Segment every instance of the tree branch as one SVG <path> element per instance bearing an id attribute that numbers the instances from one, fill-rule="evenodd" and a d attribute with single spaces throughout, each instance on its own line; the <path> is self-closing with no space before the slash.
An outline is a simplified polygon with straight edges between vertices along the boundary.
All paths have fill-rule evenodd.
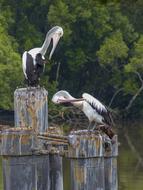
<path id="1" fill-rule="evenodd" d="M 58 62 L 58 64 L 56 74 L 56 83 L 58 81 L 60 69 L 61 62 Z"/>
<path id="2" fill-rule="evenodd" d="M 135 94 L 131 99 L 129 102 L 130 103 L 126 106 L 125 110 L 127 111 L 131 108 L 134 101 L 136 100 L 137 96 L 139 96 L 143 89 L 143 80 L 139 72 L 134 72 L 138 77 L 141 82 L 141 86 Z"/>
<path id="3" fill-rule="evenodd" d="M 121 88 L 117 90 L 113 95 L 109 103 L 108 107 L 112 107 L 111 106 L 115 98 L 119 92 L 123 90 L 123 88 Z"/>
<path id="4" fill-rule="evenodd" d="M 137 158 L 139 163 L 140 163 L 143 168 L 143 159 L 139 153 L 136 149 L 131 140 L 126 130 L 124 130 L 124 135 L 128 144 L 130 148 Z"/>

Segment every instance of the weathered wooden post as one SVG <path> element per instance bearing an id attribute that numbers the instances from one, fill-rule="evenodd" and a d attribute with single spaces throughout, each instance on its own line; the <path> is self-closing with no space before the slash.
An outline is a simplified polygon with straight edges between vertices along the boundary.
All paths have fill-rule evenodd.
<path id="1" fill-rule="evenodd" d="M 101 135 L 97 132 L 90 132 L 86 130 L 84 131 L 80 131 L 72 132 L 69 136 L 70 145 L 68 155 L 71 161 L 71 178 L 72 190 L 104 190 L 105 186 L 104 185 L 104 170 L 103 143 L 103 139 Z"/>
<path id="2" fill-rule="evenodd" d="M 37 190 L 50 190 L 49 167 L 49 155 L 47 154 L 44 155 L 41 150 L 42 150 L 43 146 L 37 137 L 38 133 L 47 131 L 48 125 L 48 114 L 47 91 L 42 88 L 38 88 L 31 87 L 25 88 L 17 89 L 14 94 L 14 100 L 15 122 L 15 127 L 6 131 L 3 131 L 1 138 L 2 140 L 1 153 L 3 156 L 3 162 L 4 184 L 4 190 L 30 190 L 32 189 Z"/>
<path id="3" fill-rule="evenodd" d="M 104 135 L 104 164 L 105 180 L 105 190 L 118 190 L 118 183 L 117 168 L 117 164 L 118 148 L 118 142 L 117 135 L 114 136 L 114 141 L 112 141 Z"/>
<path id="4" fill-rule="evenodd" d="M 50 171 L 50 184 L 51 190 L 63 190 L 63 176 L 62 161 L 62 157 L 58 155 L 54 154 L 55 155 L 49 155 Z"/>
<path id="5" fill-rule="evenodd" d="M 44 88 L 40 88 L 31 87 L 27 88 L 17 89 L 14 94 L 15 100 L 14 98 L 15 114 L 15 126 L 19 127 L 22 126 L 27 127 L 29 126 L 33 128 L 36 133 L 43 133 L 47 131 L 48 127 L 48 107 L 47 96 L 48 94 L 47 92 Z M 63 188 L 62 166 L 62 158 L 55 154 L 52 154 L 48 156 L 50 157 L 49 162 L 50 170 L 49 168 L 50 174 L 50 181 L 51 187 L 50 185 L 50 190 L 62 190 Z"/>
<path id="6" fill-rule="evenodd" d="M 1 135 L 1 150 L 3 166 L 3 168 L 4 190 L 33 190 L 31 189 L 38 190 L 50 190 L 49 173 L 49 156 L 45 155 L 39 155 L 33 154 L 32 148 L 37 146 L 37 141 L 35 137 L 35 134 L 33 134 L 33 130 L 24 128 L 11 128 L 13 129 L 8 129 L 3 131 Z"/>
<path id="7" fill-rule="evenodd" d="M 49 151 L 45 147 L 45 142 L 38 138 L 38 135 L 48 133 L 48 105 L 47 98 L 48 92 L 43 88 L 30 87 L 26 88 L 16 89 L 14 96 L 14 101 L 15 123 L 15 127 L 9 130 L 3 132 L 1 136 L 2 140 L 1 153 L 3 156 L 3 164 L 4 182 L 4 186 L 5 190 L 59 190 L 63 190 L 62 160 L 63 159 L 56 154 L 51 154 L 49 157 Z"/>
<path id="8" fill-rule="evenodd" d="M 114 141 L 110 139 L 105 134 L 95 131 L 96 132 L 84 130 L 79 130 L 81 131 L 75 131 L 69 134 L 69 142 L 70 144 L 68 152 L 68 157 L 70 158 L 71 164 L 71 180 L 72 188 L 70 189 L 79 190 L 117 190 L 118 188 L 117 171 L 117 166 L 118 146 L 117 135 L 114 136 Z"/>
<path id="9" fill-rule="evenodd" d="M 16 89 L 16 91 L 14 93 L 14 104 L 15 122 L 15 127 L 29 127 L 33 128 L 34 131 L 38 133 L 39 132 L 44 132 L 47 130 L 48 126 L 48 102 L 47 97 L 48 93 L 44 88 L 28 87 L 29 88 L 24 88 Z"/>

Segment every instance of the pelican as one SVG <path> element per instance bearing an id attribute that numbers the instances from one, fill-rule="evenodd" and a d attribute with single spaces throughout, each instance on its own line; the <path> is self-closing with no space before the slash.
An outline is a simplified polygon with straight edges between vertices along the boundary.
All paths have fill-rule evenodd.
<path id="1" fill-rule="evenodd" d="M 34 48 L 28 51 L 23 52 L 22 61 L 23 72 L 26 80 L 29 86 L 37 86 L 41 73 L 43 73 L 45 65 L 45 57 L 44 57 L 48 48 L 52 42 L 52 49 L 49 56 L 49 60 L 50 60 L 54 52 L 59 40 L 63 35 L 63 30 L 61 27 L 57 26 L 55 26 L 47 32 L 45 40 L 42 46 L 37 48 Z"/>
<path id="2" fill-rule="evenodd" d="M 93 131 L 96 127 L 98 125 L 113 126 L 113 122 L 110 111 L 109 111 L 105 105 L 104 105 L 98 100 L 89 94 L 88 93 L 84 93 L 82 94 L 82 98 L 78 98 L 78 99 L 71 96 L 67 91 L 63 90 L 59 91 L 52 97 L 52 102 L 56 104 L 61 104 L 70 103 L 78 108 L 82 110 L 87 117 L 89 121 L 89 124 L 88 129 L 91 129 L 91 127 Z"/>

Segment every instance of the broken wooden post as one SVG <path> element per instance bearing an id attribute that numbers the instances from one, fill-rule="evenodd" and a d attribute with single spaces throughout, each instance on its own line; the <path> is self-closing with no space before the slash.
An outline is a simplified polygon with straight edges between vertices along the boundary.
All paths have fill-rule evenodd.
<path id="1" fill-rule="evenodd" d="M 92 132 L 85 130 L 84 131 L 80 130 L 75 132 L 70 133 L 69 138 L 70 145 L 68 155 L 71 161 L 71 180 L 72 188 L 70 189 L 77 190 L 93 190 L 97 189 L 104 190 L 104 170 L 103 143 L 103 139 L 101 135 L 97 132 Z"/>
<path id="2" fill-rule="evenodd" d="M 48 92 L 43 88 L 37 87 L 29 87 L 27 88 L 16 89 L 14 96 L 14 103 L 15 123 L 15 127 L 7 131 L 3 131 L 1 138 L 2 138 L 1 154 L 3 155 L 3 162 L 4 184 L 4 190 L 32 190 L 30 189 L 39 190 L 44 190 L 42 189 L 51 190 L 63 190 L 62 162 L 62 158 L 55 153 L 50 155 L 50 162 L 49 159 L 49 151 L 45 149 L 45 141 L 41 140 L 38 136 L 39 134 L 46 133 L 48 128 L 48 105 L 47 98 Z M 15 176 L 12 175 L 15 174 Z"/>
<path id="3" fill-rule="evenodd" d="M 15 123 L 15 127 L 6 131 L 1 134 L 2 144 L 1 149 L 1 153 L 3 157 L 3 163 L 4 185 L 4 190 L 32 190 L 30 189 L 41 190 L 46 189 L 50 190 L 49 169 L 49 157 L 48 153 L 43 155 L 42 150 L 43 146 L 37 136 L 38 133 L 47 131 L 48 125 L 48 109 L 47 94 L 48 94 L 46 90 L 42 88 L 28 87 L 30 88 L 26 88 L 16 89 L 14 96 L 14 101 Z"/>
<path id="4" fill-rule="evenodd" d="M 32 189 L 37 190 L 41 190 L 45 189 L 50 190 L 49 173 L 49 156 L 43 154 L 37 155 L 33 153 L 33 148 L 37 147 L 37 141 L 35 138 L 35 134 L 33 134 L 33 130 L 32 129 L 22 128 L 13 128 L 11 129 L 7 129 L 2 131 L 1 136 L 1 151 L 3 167 L 4 190 L 30 190 Z"/>
<path id="5" fill-rule="evenodd" d="M 117 171 L 117 166 L 118 146 L 117 135 L 114 136 L 114 140 L 108 139 L 110 138 L 106 135 L 97 131 L 93 131 L 82 130 L 78 131 L 75 131 L 70 133 L 69 138 L 69 142 L 70 144 L 68 152 L 68 157 L 70 158 L 71 164 L 71 179 L 72 189 L 77 190 L 93 190 L 97 189 L 104 190 L 117 190 L 118 188 Z"/>
<path id="6" fill-rule="evenodd" d="M 60 155 L 52 154 L 54 155 L 50 154 L 49 156 L 50 170 L 49 177 L 50 175 L 50 190 L 63 190 L 63 174 L 62 163 L 62 159 Z"/>
<path id="7" fill-rule="evenodd" d="M 117 136 L 116 134 L 113 138 L 113 140 L 110 140 L 105 134 L 104 136 L 104 164 L 105 180 L 105 190 L 118 190 L 118 183 L 117 168 L 117 164 L 118 148 L 118 141 Z"/>
<path id="8" fill-rule="evenodd" d="M 14 93 L 14 103 L 15 127 L 32 127 L 35 131 L 36 132 L 44 132 L 47 130 L 48 126 L 48 102 L 47 98 L 48 92 L 43 88 L 37 87 L 39 88 L 33 87 L 27 87 L 29 88 L 24 88 L 16 89 L 16 91 Z"/>

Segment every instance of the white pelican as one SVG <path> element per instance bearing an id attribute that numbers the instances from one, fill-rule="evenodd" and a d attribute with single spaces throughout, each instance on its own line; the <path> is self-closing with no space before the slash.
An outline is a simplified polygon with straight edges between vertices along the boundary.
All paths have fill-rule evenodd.
<path id="1" fill-rule="evenodd" d="M 70 103 L 75 106 L 82 110 L 89 120 L 89 124 L 88 128 L 89 130 L 92 126 L 93 131 L 95 129 L 96 125 L 102 125 L 109 126 L 109 127 L 113 125 L 113 122 L 110 111 L 109 111 L 105 105 L 104 105 L 98 100 L 92 96 L 86 93 L 83 93 L 82 98 L 77 99 L 71 96 L 67 91 L 62 90 L 60 91 L 59 91 L 53 96 L 52 100 L 55 104 L 59 104 Z"/>
<path id="2" fill-rule="evenodd" d="M 43 47 L 36 48 L 30 49 L 32 50 L 26 51 L 24 52 L 22 58 L 22 65 L 25 78 L 29 86 L 36 86 L 38 83 L 40 75 L 44 70 L 45 61 L 45 57 L 44 57 L 48 48 L 52 42 L 52 49 L 49 56 L 49 58 L 50 60 L 52 56 L 60 38 L 63 36 L 63 30 L 61 27 L 57 26 L 55 26 L 47 32 L 45 40 L 42 46 Z"/>

